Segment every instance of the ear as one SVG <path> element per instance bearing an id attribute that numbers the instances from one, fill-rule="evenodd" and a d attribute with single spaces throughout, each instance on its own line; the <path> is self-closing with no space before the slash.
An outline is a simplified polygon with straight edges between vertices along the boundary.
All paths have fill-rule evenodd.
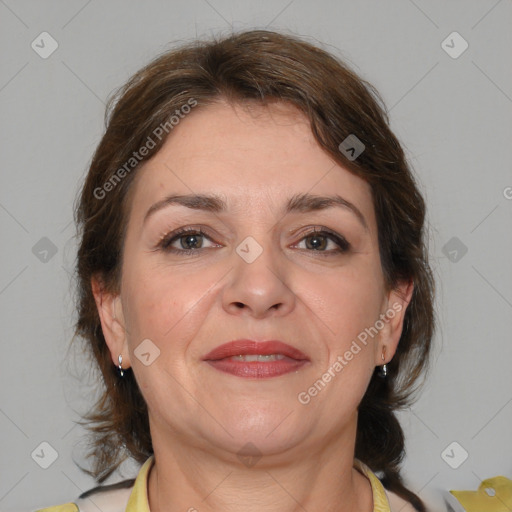
<path id="1" fill-rule="evenodd" d="M 376 361 L 376 365 L 379 366 L 390 362 L 395 354 L 402 333 L 405 314 L 412 297 L 414 287 L 412 280 L 400 282 L 397 287 L 389 291 L 384 302 L 384 310 L 380 318 L 384 322 L 384 326 L 380 333 L 379 339 L 380 343 L 377 344 Z M 384 354 L 384 359 L 381 358 Z"/>
<path id="2" fill-rule="evenodd" d="M 97 276 L 91 277 L 91 285 L 101 323 L 103 334 L 111 355 L 112 361 L 117 368 L 119 364 L 118 357 L 122 355 L 122 368 L 126 369 L 131 366 L 126 333 L 123 311 L 120 296 L 106 291 L 102 280 Z"/>

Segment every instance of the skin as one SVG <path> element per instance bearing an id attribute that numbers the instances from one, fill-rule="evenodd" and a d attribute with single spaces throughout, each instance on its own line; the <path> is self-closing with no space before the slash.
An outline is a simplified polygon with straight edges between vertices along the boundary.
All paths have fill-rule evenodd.
<path id="1" fill-rule="evenodd" d="M 391 361 L 400 337 L 405 310 L 412 294 L 412 283 L 403 283 L 395 290 L 386 289 L 379 256 L 376 220 L 369 185 L 332 160 L 315 141 L 306 118 L 292 106 L 276 102 L 267 107 L 255 105 L 231 105 L 221 100 L 206 107 L 198 107 L 177 125 L 161 150 L 141 167 L 133 185 L 119 296 L 105 293 L 98 278 L 93 278 L 92 285 L 112 361 L 117 367 L 119 353 L 123 358 L 123 368 L 132 368 L 148 406 L 155 461 L 147 486 L 151 511 L 258 511 L 373 511 L 371 485 L 353 466 L 358 405 L 365 392 L 375 367 Z M 284 341 L 305 353 L 311 359 L 301 370 L 270 379 L 246 379 L 216 371 L 201 358 L 219 344 L 241 338 Z M 306 406 L 296 399 L 347 351 L 357 335 L 373 324 L 395 304 L 403 307 L 358 353 Z M 317 211 L 282 213 L 290 196 L 303 193 L 341 196 L 363 213 L 366 228 L 350 209 L 336 206 Z M 200 211 L 172 203 L 144 220 L 148 208 L 170 194 L 215 194 L 223 198 L 228 208 L 221 212 Z M 208 236 L 202 239 L 203 247 L 190 254 L 166 252 L 157 246 L 162 238 L 184 226 L 202 227 Z M 311 229 L 327 228 L 346 238 L 351 248 L 341 253 L 335 241 L 320 237 L 321 249 L 313 250 Z M 253 263 L 246 263 L 235 250 L 248 235 L 254 238 L 264 251 Z M 158 357 L 146 367 L 133 352 L 147 338 L 161 351 Z M 236 454 L 250 441 L 262 457 L 252 466 L 244 464 Z M 174 239 L 175 249 L 187 247 L 185 238 Z"/>

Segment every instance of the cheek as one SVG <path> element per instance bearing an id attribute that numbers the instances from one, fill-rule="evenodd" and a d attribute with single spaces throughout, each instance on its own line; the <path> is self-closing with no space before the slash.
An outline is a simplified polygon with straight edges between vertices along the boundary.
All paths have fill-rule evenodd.
<path id="1" fill-rule="evenodd" d="M 192 274 L 181 271 L 177 267 L 171 268 L 161 265 L 157 266 L 149 265 L 132 265 L 126 264 L 126 278 L 123 282 L 123 288 L 126 298 L 127 307 L 126 324 L 132 350 L 136 347 L 138 340 L 149 338 L 162 350 L 166 350 L 169 345 L 176 348 L 190 339 L 201 324 L 200 317 L 206 314 L 206 310 L 209 303 L 208 291 L 215 283 L 215 276 L 210 276 L 208 271 Z"/>
<path id="2" fill-rule="evenodd" d="M 320 277 L 304 276 L 301 289 L 301 297 L 311 310 L 310 317 L 317 327 L 319 336 L 325 349 L 317 364 L 318 371 L 312 379 L 304 381 L 301 393 L 298 397 L 300 403 L 312 403 L 321 410 L 321 404 L 329 404 L 330 420 L 341 422 L 341 418 L 357 408 L 367 388 L 374 370 L 374 355 L 373 346 L 377 338 L 367 334 L 367 330 L 379 319 L 382 295 L 381 282 L 375 274 L 369 270 L 363 273 L 345 268 L 335 273 Z M 338 404 L 334 414 L 331 407 L 333 403 Z"/>
<path id="3" fill-rule="evenodd" d="M 332 335 L 330 337 L 342 342 L 356 335 L 362 330 L 375 322 L 379 315 L 383 294 L 383 290 L 380 279 L 368 268 L 365 272 L 347 267 L 321 276 L 303 275 L 299 293 L 305 302 L 323 323 L 326 331 Z"/>
<path id="4" fill-rule="evenodd" d="M 174 402 L 186 411 L 191 405 L 181 393 L 176 382 L 185 382 L 188 377 L 187 349 L 203 324 L 204 319 L 212 305 L 208 291 L 216 281 L 206 272 L 196 276 L 161 266 L 126 265 L 126 278 L 123 282 L 123 308 L 126 312 L 127 335 L 131 357 L 131 364 L 139 386 L 147 403 L 153 411 L 158 411 L 160 406 L 168 401 L 169 389 L 173 389 Z M 146 361 L 140 354 L 150 353 Z"/>

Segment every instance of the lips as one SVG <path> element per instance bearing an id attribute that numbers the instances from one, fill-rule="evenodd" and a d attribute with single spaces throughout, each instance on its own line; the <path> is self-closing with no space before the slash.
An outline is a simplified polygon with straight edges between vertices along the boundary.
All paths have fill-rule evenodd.
<path id="1" fill-rule="evenodd" d="M 258 342 L 251 340 L 238 340 L 218 346 L 204 357 L 205 362 L 218 371 L 240 377 L 252 379 L 265 379 L 279 376 L 298 370 L 309 363 L 309 358 L 299 350 L 289 345 L 279 341 L 272 341 Z"/>
<path id="2" fill-rule="evenodd" d="M 278 341 L 270 341 L 258 342 L 251 340 L 238 340 L 223 344 L 217 347 L 204 356 L 203 360 L 208 361 L 215 361 L 235 356 L 254 355 L 264 355 L 280 354 L 288 358 L 293 359 L 298 361 L 309 360 L 307 356 L 299 350 L 285 343 Z"/>

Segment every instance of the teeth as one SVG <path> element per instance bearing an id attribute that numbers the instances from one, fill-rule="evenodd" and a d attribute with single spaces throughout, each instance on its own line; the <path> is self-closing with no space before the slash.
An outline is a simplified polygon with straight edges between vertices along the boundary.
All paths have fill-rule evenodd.
<path id="1" fill-rule="evenodd" d="M 229 357 L 228 360 L 240 362 L 267 362 L 272 361 L 281 360 L 285 358 L 285 356 L 281 354 L 271 354 L 269 355 L 241 355 Z"/>

